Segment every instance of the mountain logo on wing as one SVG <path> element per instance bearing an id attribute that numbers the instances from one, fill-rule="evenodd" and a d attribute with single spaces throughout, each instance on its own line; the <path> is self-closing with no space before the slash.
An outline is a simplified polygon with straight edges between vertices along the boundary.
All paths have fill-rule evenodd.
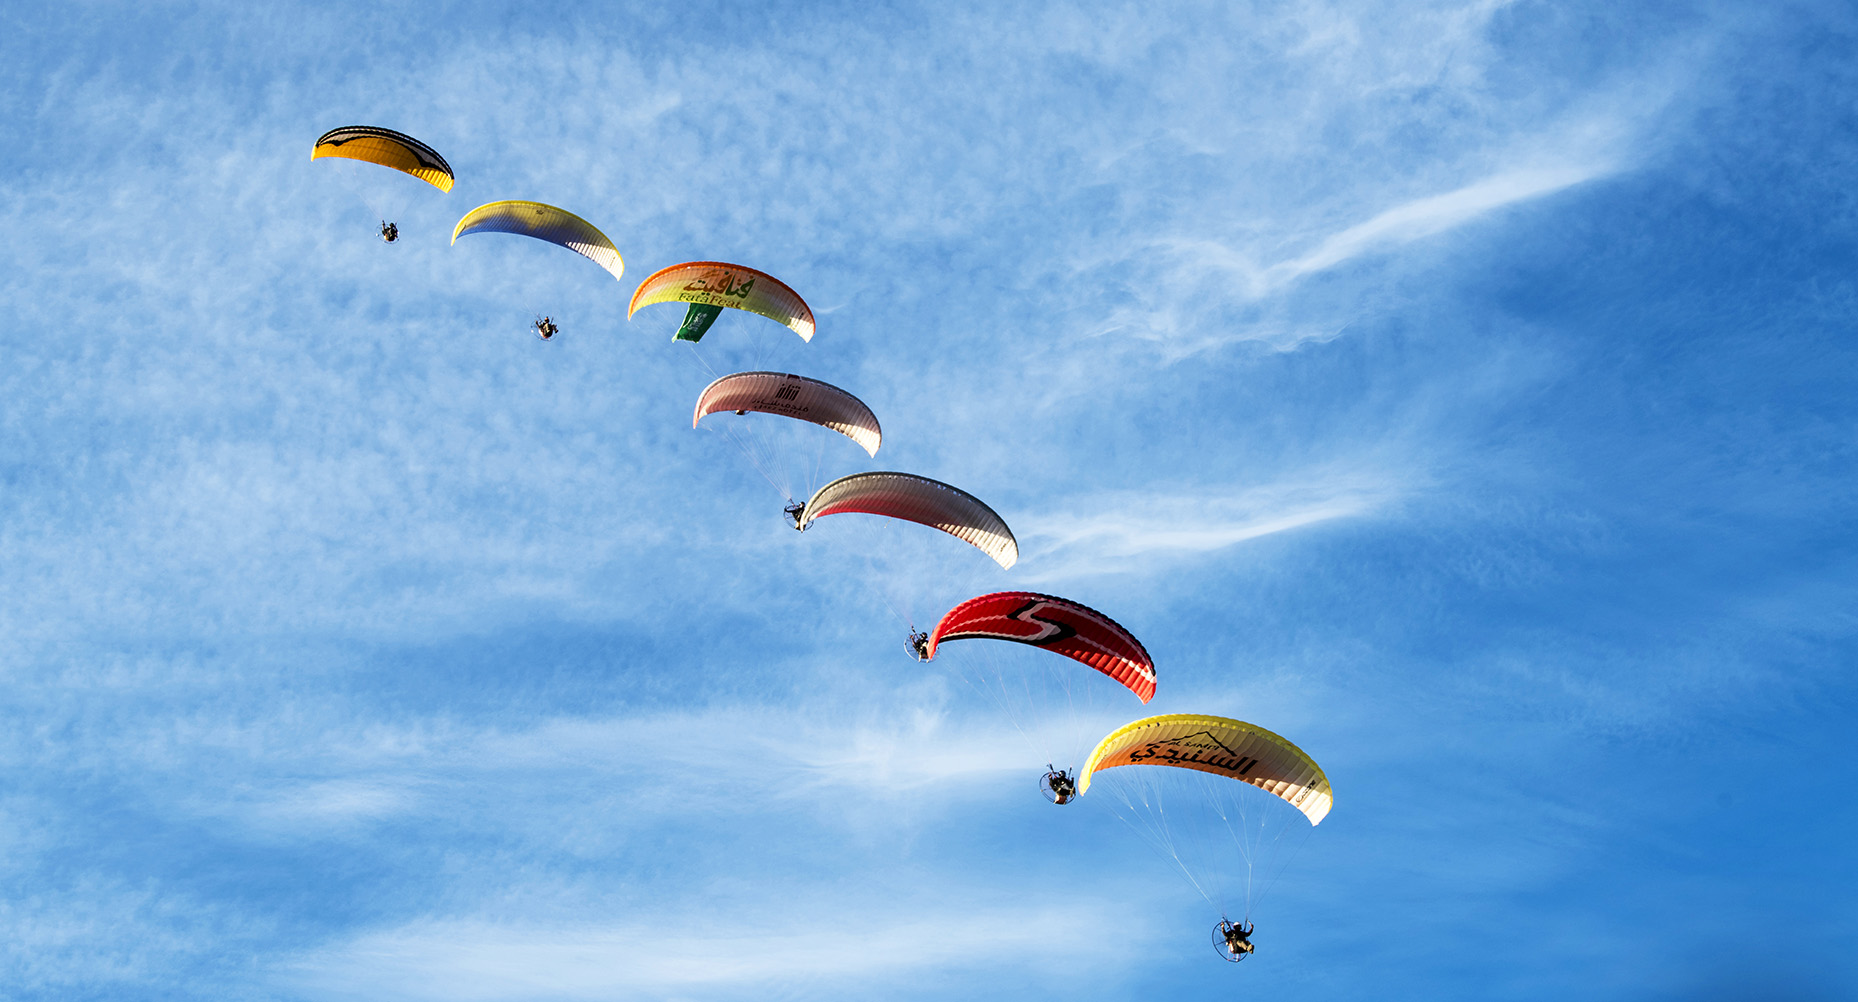
<path id="1" fill-rule="evenodd" d="M 1241 754 L 1231 749 L 1208 731 L 1201 732 L 1153 741 L 1127 752 L 1127 760 L 1133 764 L 1159 759 L 1155 764 L 1175 765 L 1228 772 L 1238 776 L 1246 776 L 1259 760 Z"/>

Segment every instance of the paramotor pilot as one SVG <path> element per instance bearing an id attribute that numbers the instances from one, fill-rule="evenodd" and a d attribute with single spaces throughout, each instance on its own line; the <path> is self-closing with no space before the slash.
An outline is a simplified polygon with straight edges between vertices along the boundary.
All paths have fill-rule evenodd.
<path id="1" fill-rule="evenodd" d="M 1054 767 L 1048 766 L 1048 772 L 1042 777 L 1041 786 L 1047 793 L 1052 802 L 1060 805 L 1067 804 L 1077 796 L 1077 783 L 1069 770 L 1060 770 Z"/>
<path id="2" fill-rule="evenodd" d="M 1253 953 L 1255 948 L 1249 938 L 1255 928 L 1246 922 L 1234 923 L 1223 918 L 1216 930 L 1224 942 L 1227 958 L 1235 962 Z"/>

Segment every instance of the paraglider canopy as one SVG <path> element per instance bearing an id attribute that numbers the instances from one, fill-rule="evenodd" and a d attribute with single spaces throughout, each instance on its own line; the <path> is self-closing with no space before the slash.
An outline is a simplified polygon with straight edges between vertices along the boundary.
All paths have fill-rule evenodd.
<path id="1" fill-rule="evenodd" d="M 1039 647 L 1083 663 L 1115 679 L 1146 704 L 1157 690 L 1154 663 L 1141 643 L 1123 627 L 1098 611 L 1064 598 L 1032 592 L 999 592 L 970 599 L 947 612 L 921 643 L 921 660 L 933 660 L 939 644 L 955 640 L 986 639 L 1010 641 Z"/>
<path id="2" fill-rule="evenodd" d="M 723 411 L 734 411 L 739 415 L 752 411 L 777 415 L 820 425 L 849 437 L 874 457 L 881 441 L 881 429 L 873 411 L 855 396 L 831 384 L 790 373 L 752 371 L 726 375 L 712 382 L 699 396 L 693 418 L 693 429 L 707 415 Z"/>
<path id="3" fill-rule="evenodd" d="M 428 145 L 408 135 L 384 128 L 364 126 L 348 126 L 330 130 L 317 140 L 312 150 L 312 159 L 331 157 L 357 160 L 396 169 L 424 181 L 448 193 L 454 185 L 454 173 L 441 155 Z"/>
<path id="4" fill-rule="evenodd" d="M 623 275 L 624 263 L 614 244 L 598 229 L 580 217 L 564 209 L 538 202 L 518 200 L 508 200 L 483 204 L 464 215 L 455 227 L 452 239 L 453 245 L 461 235 L 483 232 L 503 232 L 531 237 L 566 248 L 593 261 L 618 279 Z"/>
<path id="5" fill-rule="evenodd" d="M 1296 807 L 1315 826 L 1330 812 L 1333 800 L 1330 784 L 1320 767 L 1296 745 L 1266 729 L 1228 718 L 1194 714 L 1168 714 L 1138 720 L 1112 732 L 1093 751 L 1078 775 L 1079 793 L 1088 792 L 1095 773 L 1112 768 L 1136 765 L 1176 767 L 1226 777 L 1256 786 Z"/>
<path id="6" fill-rule="evenodd" d="M 980 500 L 948 484 L 911 474 L 892 472 L 874 472 L 846 476 L 825 485 L 798 511 L 793 513 L 795 528 L 803 531 L 814 519 L 841 513 L 868 513 L 915 522 L 949 533 L 982 550 L 1004 569 L 1011 568 L 1018 558 L 1017 541 L 1003 519 Z"/>
<path id="7" fill-rule="evenodd" d="M 817 328 L 812 311 L 796 292 L 769 274 L 745 266 L 713 261 L 696 261 L 669 266 L 647 277 L 636 290 L 627 309 L 629 318 L 642 307 L 665 302 L 685 302 L 693 305 L 675 339 L 695 341 L 700 339 L 723 307 L 758 314 L 790 328 L 808 342 Z"/>

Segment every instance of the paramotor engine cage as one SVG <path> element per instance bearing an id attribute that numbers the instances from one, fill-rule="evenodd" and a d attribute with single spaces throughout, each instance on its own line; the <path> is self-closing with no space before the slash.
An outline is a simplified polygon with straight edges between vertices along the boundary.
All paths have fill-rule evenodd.
<path id="1" fill-rule="evenodd" d="M 1061 805 L 1071 802 L 1077 795 L 1076 782 L 1069 772 L 1048 764 L 1048 770 L 1040 779 L 1040 790 L 1051 803 Z"/>
<path id="2" fill-rule="evenodd" d="M 1236 924 L 1223 917 L 1213 928 L 1212 942 L 1218 955 L 1227 962 L 1238 963 L 1242 961 L 1253 952 L 1249 939 L 1254 927 L 1241 923 Z M 1238 948 L 1235 944 L 1241 942 L 1245 944 L 1244 948 Z"/>

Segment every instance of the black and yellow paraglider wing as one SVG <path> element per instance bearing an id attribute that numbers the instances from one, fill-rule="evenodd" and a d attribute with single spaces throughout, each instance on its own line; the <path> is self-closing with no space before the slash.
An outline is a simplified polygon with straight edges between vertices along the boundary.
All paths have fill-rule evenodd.
<path id="1" fill-rule="evenodd" d="M 388 129 L 366 126 L 348 126 L 330 130 L 317 140 L 312 150 L 312 159 L 331 157 L 362 161 L 394 169 L 418 178 L 448 193 L 452 189 L 455 179 L 452 169 L 436 150 L 413 137 Z"/>

